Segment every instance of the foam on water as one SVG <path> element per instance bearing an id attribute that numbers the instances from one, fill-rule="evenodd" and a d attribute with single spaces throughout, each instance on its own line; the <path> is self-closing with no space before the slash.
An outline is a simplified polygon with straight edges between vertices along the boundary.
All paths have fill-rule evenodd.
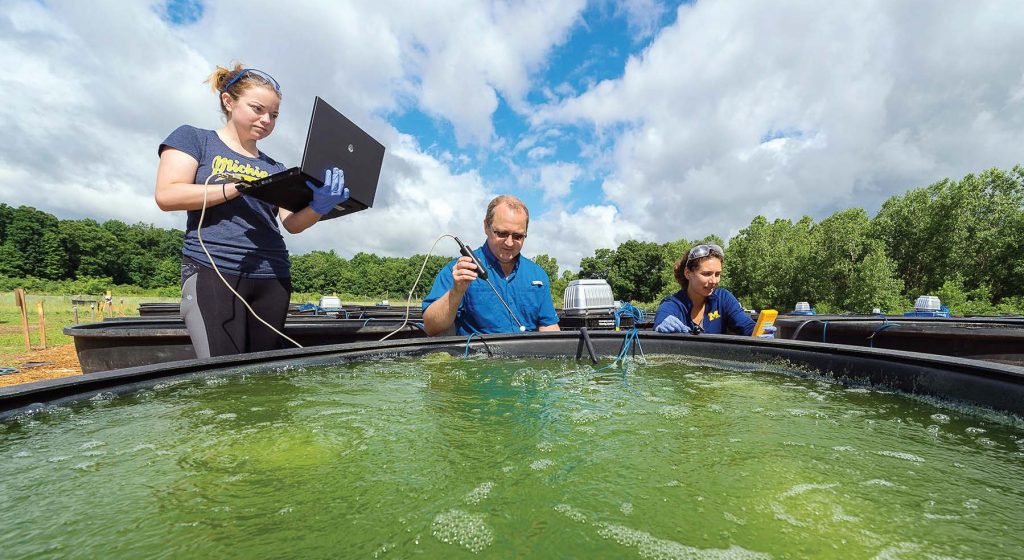
<path id="1" fill-rule="evenodd" d="M 917 463 L 921 463 L 925 462 L 925 459 L 917 455 L 905 452 L 891 451 L 877 451 L 876 454 L 883 456 L 891 457 L 905 460 Z"/>
<path id="2" fill-rule="evenodd" d="M 734 545 L 727 549 L 703 549 L 682 544 L 675 541 L 655 537 L 649 533 L 616 524 L 600 523 L 598 533 L 603 538 L 612 540 L 628 548 L 635 548 L 641 557 L 656 560 L 741 560 L 770 559 L 771 555 L 752 551 Z"/>
<path id="3" fill-rule="evenodd" d="M 587 515 L 570 505 L 566 504 L 559 504 L 554 507 L 554 510 L 564 515 L 575 522 L 584 524 L 588 522 Z"/>
<path id="4" fill-rule="evenodd" d="M 494 482 L 488 481 L 482 483 L 467 494 L 464 500 L 466 504 L 475 505 L 486 499 L 489 495 L 494 486 Z"/>
<path id="5" fill-rule="evenodd" d="M 531 469 L 536 470 L 543 470 L 550 467 L 555 463 L 549 459 L 542 459 L 532 462 L 530 465 Z"/>
<path id="6" fill-rule="evenodd" d="M 664 406 L 658 409 L 658 414 L 668 419 L 674 420 L 683 418 L 684 417 L 690 415 L 691 412 L 689 407 L 683 404 Z"/>
<path id="7" fill-rule="evenodd" d="M 478 553 L 492 544 L 494 540 L 493 532 L 485 523 L 483 514 L 472 514 L 456 508 L 437 515 L 432 524 L 432 535 L 440 541 L 447 544 L 455 544 L 461 546 L 474 553 Z"/>
<path id="8" fill-rule="evenodd" d="M 966 413 L 938 414 L 930 404 L 866 389 L 859 391 L 794 377 L 780 379 L 761 370 L 725 371 L 642 367 L 623 379 L 621 372 L 593 381 L 591 368 L 566 360 L 450 360 L 432 364 L 405 358 L 378 362 L 307 367 L 304 374 L 258 375 L 211 384 L 196 377 L 193 386 L 174 384 L 149 396 L 126 395 L 113 404 L 79 403 L 62 422 L 52 422 L 49 411 L 3 432 L 2 475 L 28 475 L 76 491 L 22 492 L 12 500 L 20 517 L 4 516 L 40 528 L 37 542 L 21 541 L 13 557 L 41 556 L 46 542 L 66 542 L 92 557 L 116 555 L 116 542 L 145 549 L 118 532 L 131 525 L 132 537 L 163 543 L 169 556 L 215 555 L 222 550 L 196 536 L 216 525 L 287 544 L 297 557 L 331 556 L 324 542 L 359 557 L 528 556 L 616 558 L 765 558 L 769 552 L 786 557 L 870 557 L 880 551 L 897 558 L 901 542 L 921 543 L 902 556 L 928 559 L 952 549 L 970 557 L 1024 557 L 1012 537 L 1024 524 L 1010 513 L 1024 496 L 1017 486 L 1024 464 L 1013 452 L 1024 450 L 1024 434 Z M 121 483 L 153 523 L 130 525 L 137 513 L 121 504 L 102 521 L 77 500 L 91 487 L 109 487 Z M 95 518 L 95 530 L 70 537 L 65 519 Z M 237 556 L 261 557 L 257 545 L 238 543 Z M 348 524 L 366 529 L 339 535 L 336 527 Z M 98 512 L 108 506 L 102 496 L 91 505 Z M 104 419 L 116 415 L 129 422 L 125 427 Z M 42 511 L 55 512 L 52 527 Z"/>

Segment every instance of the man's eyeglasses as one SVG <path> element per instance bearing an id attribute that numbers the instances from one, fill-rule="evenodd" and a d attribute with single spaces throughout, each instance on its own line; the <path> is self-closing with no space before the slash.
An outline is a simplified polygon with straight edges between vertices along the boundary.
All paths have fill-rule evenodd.
<path id="1" fill-rule="evenodd" d="M 523 241 L 527 237 L 527 233 L 523 233 L 504 231 L 491 229 L 491 233 L 495 235 L 498 238 L 503 240 L 511 236 L 514 241 L 519 242 Z"/>
<path id="2" fill-rule="evenodd" d="M 222 92 L 227 92 L 230 88 L 233 85 L 245 76 L 250 76 L 273 87 L 276 92 L 280 93 L 280 87 L 278 83 L 273 77 L 266 73 L 256 69 L 246 68 L 241 71 L 222 88 Z"/>
<path id="3" fill-rule="evenodd" d="M 703 258 L 709 255 L 713 255 L 718 257 L 724 259 L 724 251 L 718 244 L 701 244 L 692 248 L 688 253 L 686 263 L 687 264 L 692 260 Z"/>

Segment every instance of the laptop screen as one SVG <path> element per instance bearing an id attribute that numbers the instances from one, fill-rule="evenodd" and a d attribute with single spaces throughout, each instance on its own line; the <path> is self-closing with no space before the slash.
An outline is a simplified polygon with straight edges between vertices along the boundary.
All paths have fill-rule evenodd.
<path id="1" fill-rule="evenodd" d="M 371 207 L 374 200 L 385 150 L 384 146 L 335 109 L 320 97 L 316 96 L 301 167 L 302 172 L 321 181 L 327 168 L 340 167 L 345 172 L 345 184 L 350 190 L 352 200 L 359 203 L 363 208 Z"/>

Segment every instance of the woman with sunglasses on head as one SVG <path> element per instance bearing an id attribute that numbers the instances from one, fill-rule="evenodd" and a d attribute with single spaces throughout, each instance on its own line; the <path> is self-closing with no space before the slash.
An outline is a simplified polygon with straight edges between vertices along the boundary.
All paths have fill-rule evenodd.
<path id="1" fill-rule="evenodd" d="M 682 289 L 663 300 L 658 309 L 654 320 L 655 328 L 658 332 L 733 334 L 752 335 L 756 324 L 744 311 L 736 297 L 727 290 L 718 287 L 721 277 L 724 252 L 717 244 L 701 244 L 692 248 L 674 264 L 674 275 Z"/>
<path id="2" fill-rule="evenodd" d="M 279 84 L 269 74 L 237 64 L 231 69 L 218 66 L 207 80 L 218 97 L 225 124 L 214 131 L 183 125 L 171 133 L 160 145 L 155 198 L 162 211 L 188 211 L 182 261 L 182 293 L 181 312 L 198 358 L 281 348 L 283 337 L 272 330 L 283 331 L 291 292 L 290 260 L 278 223 L 291 233 L 299 233 L 318 222 L 322 216 L 349 197 L 341 169 L 327 170 L 323 187 L 307 182 L 314 195 L 310 206 L 295 213 L 245 195 L 237 188 L 241 182 L 253 181 L 287 168 L 257 148 L 257 142 L 272 134 L 278 117 L 281 95 Z M 267 322 L 273 330 L 253 315 Z"/>

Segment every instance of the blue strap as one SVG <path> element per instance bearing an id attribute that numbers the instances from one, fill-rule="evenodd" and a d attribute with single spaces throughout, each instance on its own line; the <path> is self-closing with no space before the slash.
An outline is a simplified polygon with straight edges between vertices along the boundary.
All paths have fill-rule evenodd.
<path id="1" fill-rule="evenodd" d="M 873 340 L 876 334 L 885 330 L 889 328 L 900 326 L 898 323 L 891 323 L 883 322 L 868 338 L 869 343 L 869 347 L 873 348 Z"/>

